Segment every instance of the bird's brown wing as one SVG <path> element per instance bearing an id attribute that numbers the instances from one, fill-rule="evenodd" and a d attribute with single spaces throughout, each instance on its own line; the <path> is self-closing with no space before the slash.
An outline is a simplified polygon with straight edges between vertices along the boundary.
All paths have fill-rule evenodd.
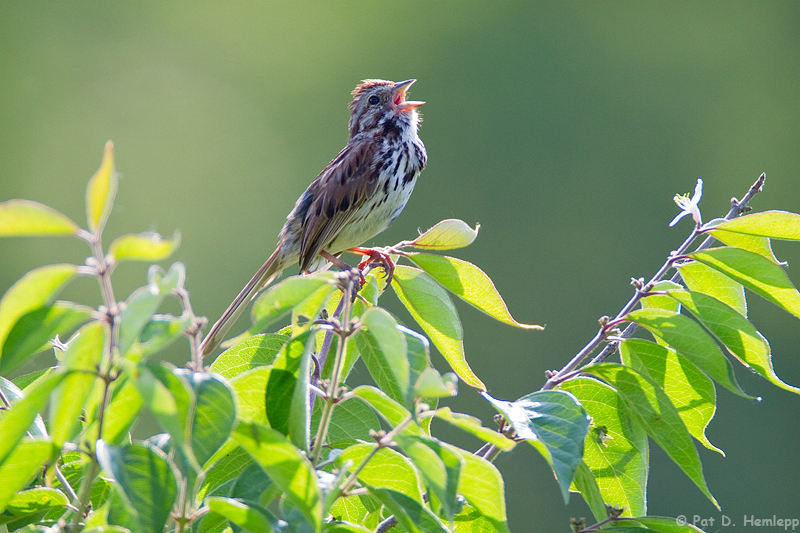
<path id="1" fill-rule="evenodd" d="M 339 154 L 320 174 L 308 188 L 307 193 L 311 195 L 312 199 L 304 218 L 300 258 L 301 271 L 305 271 L 321 251 L 333 241 L 342 229 L 350 222 L 357 211 L 376 192 L 380 168 L 376 168 L 374 155 L 378 147 L 377 143 L 370 142 L 356 143 L 350 142 Z M 340 250 L 325 250 L 337 254 Z"/>

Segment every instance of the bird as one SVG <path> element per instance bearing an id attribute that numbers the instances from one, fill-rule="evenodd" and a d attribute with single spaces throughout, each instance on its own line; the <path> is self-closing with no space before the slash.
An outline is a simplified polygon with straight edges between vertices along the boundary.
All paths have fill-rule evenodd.
<path id="1" fill-rule="evenodd" d="M 349 137 L 346 145 L 312 182 L 297 201 L 279 234 L 277 247 L 210 330 L 199 347 L 202 358 L 212 353 L 255 295 L 268 286 L 290 265 L 298 262 L 301 273 L 315 272 L 331 261 L 340 266 L 347 266 L 337 257 L 346 250 L 363 253 L 368 249 L 356 248 L 388 228 L 403 210 L 427 161 L 427 153 L 418 133 L 421 117 L 417 109 L 426 102 L 407 100 L 407 92 L 417 79 L 395 82 L 377 79 L 365 79 L 353 89 L 350 105 Z"/>

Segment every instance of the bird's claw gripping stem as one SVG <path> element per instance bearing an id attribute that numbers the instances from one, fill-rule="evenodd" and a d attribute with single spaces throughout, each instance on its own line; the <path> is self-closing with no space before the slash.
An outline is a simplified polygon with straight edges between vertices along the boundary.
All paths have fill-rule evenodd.
<path id="1" fill-rule="evenodd" d="M 369 257 L 358 264 L 359 271 L 363 271 L 366 266 L 380 267 L 384 270 L 386 285 L 390 284 L 393 278 L 395 268 L 395 264 L 389 253 L 381 249 L 373 248 L 364 248 L 359 247 L 348 250 L 354 253 L 360 254 Z"/>

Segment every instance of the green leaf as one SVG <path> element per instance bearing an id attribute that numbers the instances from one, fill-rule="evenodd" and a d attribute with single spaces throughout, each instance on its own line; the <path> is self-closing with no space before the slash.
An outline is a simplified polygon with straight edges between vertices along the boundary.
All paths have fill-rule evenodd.
<path id="1" fill-rule="evenodd" d="M 145 405 L 161 427 L 169 434 L 174 445 L 180 449 L 187 449 L 187 444 L 189 439 L 187 418 L 194 402 L 194 395 L 185 375 L 166 363 L 148 363 L 138 367 L 139 372 L 134 381 L 135 388 L 141 396 Z M 190 456 L 192 451 L 189 446 L 188 451 Z"/>
<path id="2" fill-rule="evenodd" d="M 235 483 L 241 476 L 253 466 L 260 469 L 249 453 L 231 439 L 220 451 L 229 450 L 225 453 L 216 455 L 220 458 L 209 468 L 200 488 L 195 495 L 195 502 L 199 505 L 207 496 L 220 493 L 219 488 L 224 489 L 223 494 L 227 496 Z"/>
<path id="3" fill-rule="evenodd" d="M 380 501 L 396 518 L 403 531 L 411 533 L 448 533 L 446 526 L 424 505 L 404 494 L 390 489 L 372 487 L 368 487 L 369 493 Z"/>
<path id="4" fill-rule="evenodd" d="M 290 339 L 289 335 L 269 334 L 264 334 L 251 337 L 238 343 L 219 355 L 209 368 L 210 371 L 217 373 L 227 378 L 232 378 L 238 374 L 242 374 L 252 369 L 272 363 L 280 350 Z"/>
<path id="5" fill-rule="evenodd" d="M 503 524 L 496 524 L 485 517 L 474 507 L 468 504 L 465 504 L 458 515 L 455 516 L 453 525 L 455 526 L 454 533 L 504 533 L 508 531 L 507 527 Z"/>
<path id="6" fill-rule="evenodd" d="M 451 372 L 442 376 L 436 369 L 428 367 L 419 376 L 414 386 L 414 398 L 423 398 L 430 399 L 450 397 L 457 395 L 458 376 Z"/>
<path id="7" fill-rule="evenodd" d="M 584 499 L 589 507 L 596 521 L 599 522 L 605 520 L 608 516 L 608 511 L 601 492 L 595 475 L 584 460 L 580 464 L 576 470 L 573 482 L 574 486 Z"/>
<path id="8" fill-rule="evenodd" d="M 171 468 L 163 451 L 154 446 L 136 443 L 118 447 L 112 447 L 99 440 L 96 447 L 98 461 L 106 474 L 116 482 L 117 489 L 144 532 L 149 533 L 161 533 L 169 517 L 178 492 L 176 477 Z"/>
<path id="9" fill-rule="evenodd" d="M 709 296 L 689 291 L 669 291 L 670 296 L 683 304 L 726 348 L 733 355 L 745 366 L 754 370 L 775 385 L 788 391 L 800 394 L 800 389 L 784 383 L 775 373 L 772 365 L 770 347 L 766 339 L 756 329 L 752 323 L 727 305 Z"/>
<path id="10" fill-rule="evenodd" d="M 11 200 L 0 203 L 0 237 L 11 236 L 37 236 L 60 235 L 76 235 L 80 228 L 69 218 L 48 206 L 37 202 L 26 200 Z"/>
<path id="11" fill-rule="evenodd" d="M 0 442 L 0 468 L 5 462 L 11 453 L 16 449 L 19 442 L 26 434 L 39 413 L 48 402 L 52 389 L 64 379 L 65 375 L 63 371 L 56 370 L 51 372 L 25 390 L 25 396 L 13 404 L 11 408 L 3 413 L 0 417 L 0 434 L 2 438 Z"/>
<path id="12" fill-rule="evenodd" d="M 210 373 L 200 372 L 193 373 L 179 369 L 175 371 L 183 375 L 194 393 L 195 400 L 189 418 L 192 451 L 198 463 L 202 465 L 228 440 L 236 418 L 235 404 L 232 391 L 226 383 L 218 377 Z"/>
<path id="13" fill-rule="evenodd" d="M 50 432 L 56 446 L 61 447 L 75 435 L 84 405 L 97 377 L 96 373 L 103 355 L 106 342 L 106 331 L 104 323 L 97 321 L 92 321 L 81 328 L 70 342 L 67 350 L 64 354 L 61 365 L 70 371 L 62 382 L 53 391 L 50 408 Z"/>
<path id="14" fill-rule="evenodd" d="M 490 520 L 498 531 L 508 531 L 506 513 L 506 507 L 504 495 L 504 483 L 501 474 L 493 464 L 481 457 L 453 447 L 459 454 L 463 461 L 463 467 L 459 484 L 458 492 L 466 498 L 482 515 Z"/>
<path id="15" fill-rule="evenodd" d="M 525 396 L 514 402 L 509 402 L 495 399 L 486 393 L 481 394 L 513 425 L 518 437 L 529 441 L 550 463 L 561 489 L 563 498 L 567 503 L 569 496 L 569 489 L 575 471 L 583 457 L 584 451 L 584 441 L 590 421 L 585 409 L 571 393 L 560 391 L 540 391 Z"/>
<path id="16" fill-rule="evenodd" d="M 109 254 L 117 261 L 146 261 L 155 262 L 160 261 L 168 257 L 177 249 L 180 244 L 180 232 L 176 231 L 171 239 L 164 240 L 158 233 L 152 232 L 148 232 L 137 234 L 129 234 L 119 237 L 112 242 L 109 247 Z"/>
<path id="17" fill-rule="evenodd" d="M 453 519 L 457 509 L 458 486 L 462 468 L 463 461 L 459 455 L 432 438 L 404 435 L 400 434 L 395 437 L 404 453 L 409 457 L 416 468 L 422 475 L 439 504 L 443 513 L 449 521 Z"/>
<path id="18" fill-rule="evenodd" d="M 659 294 L 648 294 L 640 300 L 642 308 L 657 308 L 670 310 L 676 312 L 680 311 L 680 304 L 667 295 Z M 674 289 L 683 289 L 680 285 L 669 280 L 662 280 L 653 284 L 652 292 L 661 292 Z"/>
<path id="19" fill-rule="evenodd" d="M 401 493 L 420 502 L 423 501 L 420 482 L 412 462 L 401 454 L 389 448 L 381 448 L 366 464 L 358 474 L 358 478 L 361 483 L 380 488 L 387 488 Z M 352 461 L 355 468 L 359 466 L 375 447 L 375 445 L 363 444 L 356 444 L 345 449 L 336 459 L 336 464 L 340 468 L 348 461 Z"/>
<path id="20" fill-rule="evenodd" d="M 697 366 L 710 377 L 736 394 L 748 398 L 752 398 L 744 393 L 736 380 L 731 364 L 711 337 L 694 321 L 687 317 L 675 312 L 661 309 L 641 309 L 629 313 L 625 318 L 634 322 L 648 330 L 655 337 L 662 340 Z"/>
<path id="21" fill-rule="evenodd" d="M 136 421 L 143 404 L 143 399 L 136 389 L 131 379 L 124 376 L 114 383 L 110 402 L 104 414 L 103 436 L 97 437 L 97 422 L 82 434 L 93 440 L 100 438 L 113 445 L 117 445 L 127 438 L 132 426 Z"/>
<path id="22" fill-rule="evenodd" d="M 435 410 L 435 417 L 463 430 L 494 446 L 503 451 L 508 451 L 515 447 L 516 442 L 506 437 L 498 431 L 483 427 L 479 419 L 466 414 L 452 412 L 449 407 L 443 407 Z"/>
<path id="23" fill-rule="evenodd" d="M 760 296 L 800 318 L 800 295 L 789 279 L 781 266 L 758 254 L 736 248 L 723 247 L 703 250 L 691 253 L 690 257 L 719 271 L 748 288 Z"/>
<path id="24" fill-rule="evenodd" d="M 705 430 L 716 412 L 716 394 L 713 382 L 692 363 L 673 350 L 642 339 L 628 339 L 620 344 L 621 362 L 654 381 L 663 389 L 676 409 L 691 435 L 707 448 L 717 452 L 724 456 L 724 452 L 711 444 L 705 434 Z"/>
<path id="25" fill-rule="evenodd" d="M 31 312 L 51 302 L 62 288 L 73 279 L 77 272 L 77 266 L 69 264 L 56 264 L 37 268 L 29 272 L 14 284 L 4 295 L 0 301 L 0 346 L 5 347 L 5 343 L 12 329 L 19 319 Z M 9 362 L 5 361 L 4 352 L 0 357 L 0 373 L 7 374 L 24 361 L 17 358 Z"/>
<path id="26" fill-rule="evenodd" d="M 323 533 L 372 533 L 372 530 L 360 525 L 350 523 L 338 522 L 332 522 L 330 523 L 326 523 L 323 529 Z"/>
<path id="27" fill-rule="evenodd" d="M 542 326 L 524 324 L 516 321 L 511 315 L 505 303 L 489 277 L 479 268 L 471 263 L 452 257 L 423 254 L 414 254 L 408 256 L 413 262 L 447 289 L 463 300 L 492 317 L 503 323 L 522 328 L 544 330 Z"/>
<path id="28" fill-rule="evenodd" d="M 715 232 L 723 231 L 787 240 L 800 240 L 800 215 L 788 212 L 775 210 L 750 214 L 726 221 L 713 228 Z"/>
<path id="29" fill-rule="evenodd" d="M 410 372 L 407 351 L 406 339 L 395 320 L 389 313 L 378 307 L 372 307 L 366 311 L 361 318 L 361 322 L 364 328 L 360 329 L 356 337 L 357 346 L 367 368 L 378 386 L 391 397 L 398 402 L 408 405 L 409 376 Z"/>
<path id="30" fill-rule="evenodd" d="M 333 412 L 327 438 L 328 444 L 333 445 L 350 442 L 371 440 L 370 433 L 380 429 L 380 424 L 374 412 L 364 402 L 351 398 L 337 404 Z M 311 423 L 312 428 L 317 428 L 322 414 L 318 403 Z"/>
<path id="31" fill-rule="evenodd" d="M 592 472 L 588 476 L 598 486 L 604 502 L 624 508 L 623 516 L 635 516 L 647 513 L 646 494 L 649 458 L 647 435 L 644 429 L 628 412 L 624 401 L 615 389 L 597 380 L 585 377 L 581 377 L 561 383 L 560 387 L 574 394 L 591 416 L 591 426 L 585 440 L 584 462 Z M 575 483 L 586 500 L 586 495 L 579 483 L 580 466 L 576 474 Z M 595 501 L 595 517 L 603 521 L 607 516 L 604 506 L 602 518 L 598 517 Z"/>
<path id="32" fill-rule="evenodd" d="M 231 379 L 230 384 L 233 390 L 236 401 L 236 411 L 238 420 L 246 422 L 255 421 L 268 425 L 266 414 L 265 393 L 271 370 L 268 366 L 254 368 Z"/>
<path id="33" fill-rule="evenodd" d="M 456 310 L 447 293 L 432 277 L 418 269 L 402 265 L 397 265 L 394 274 L 392 286 L 403 304 L 433 342 L 460 378 L 468 384 L 481 390 L 485 390 L 485 386 L 468 365 L 465 358 L 463 343 L 463 329 Z"/>
<path id="34" fill-rule="evenodd" d="M 412 418 L 411 414 L 407 409 L 380 390 L 374 387 L 361 385 L 352 391 L 353 396 L 363 401 L 368 405 L 392 427 L 396 427 L 407 420 Z M 417 424 L 412 422 L 406 425 L 402 433 L 406 433 L 420 436 L 424 434 Z"/>
<path id="35" fill-rule="evenodd" d="M 170 268 L 168 273 L 164 274 L 163 269 L 153 264 L 148 271 L 148 285 L 135 290 L 128 299 L 121 314 L 119 330 L 119 350 L 121 354 L 126 354 L 138 339 L 165 298 L 178 287 L 182 287 L 185 279 L 185 268 L 182 263 L 176 262 Z"/>
<path id="36" fill-rule="evenodd" d="M 64 508 L 70 503 L 64 493 L 57 489 L 46 487 L 37 487 L 31 489 L 20 491 L 9 501 L 6 507 L 6 511 L 11 514 L 19 516 L 31 514 L 52 509 L 59 509 Z"/>
<path id="37" fill-rule="evenodd" d="M 2 512 L 14 498 L 17 493 L 28 484 L 39 471 L 42 465 L 53 453 L 53 446 L 51 442 L 43 440 L 24 440 L 16 446 L 0 465 L 0 477 L 3 481 L 0 485 L 0 512 Z"/>
<path id="38" fill-rule="evenodd" d="M 702 467 L 697 451 L 687 430 L 676 409 L 662 389 L 654 382 L 628 367 L 612 363 L 604 363 L 584 368 L 584 372 L 597 376 L 607 382 L 619 392 L 629 411 L 659 445 L 700 489 L 719 510 L 719 506 L 709 491 L 703 476 Z"/>
<path id="39" fill-rule="evenodd" d="M 15 383 L 0 376 L 0 390 L 5 396 L 5 400 L 12 404 L 12 405 L 23 398 L 25 395 L 21 389 Z M 28 435 L 32 437 L 47 437 L 49 436 L 43 420 L 41 416 L 37 415 L 34 420 L 34 423 L 28 429 Z M 40 373 L 43 374 L 49 370 L 47 368 Z"/>
<path id="40" fill-rule="evenodd" d="M 306 520 L 319 530 L 322 522 L 322 500 L 315 471 L 306 457 L 282 434 L 256 422 L 240 423 L 233 433 L 233 437 L 262 467 L 270 478 L 280 489 L 299 508 Z"/>
<path id="41" fill-rule="evenodd" d="M 118 185 L 118 177 L 114 167 L 113 143 L 109 140 L 105 146 L 104 155 L 100 167 L 88 182 L 86 193 L 86 208 L 89 230 L 96 235 L 101 233 L 112 208 Z"/>
<path id="42" fill-rule="evenodd" d="M 271 513 L 257 505 L 246 504 L 236 499 L 216 497 L 211 497 L 206 501 L 210 511 L 219 514 L 246 531 L 253 533 L 257 533 L 272 532 L 271 522 L 277 521 Z"/>
<path id="43" fill-rule="evenodd" d="M 273 364 L 266 390 L 267 418 L 271 427 L 290 437 L 295 445 L 307 451 L 310 435 L 310 396 L 309 384 L 311 369 L 311 351 L 315 346 L 315 336 L 307 331 L 285 344 L 279 353 Z"/>
<path id="44" fill-rule="evenodd" d="M 422 248 L 432 250 L 447 250 L 461 248 L 468 246 L 474 241 L 477 236 L 480 227 L 479 223 L 473 230 L 469 225 L 462 221 L 457 219 L 447 219 L 440 222 L 412 241 L 406 241 L 401 245 L 409 245 L 418 248 Z"/>
<path id="45" fill-rule="evenodd" d="M 58 335 L 62 338 L 66 338 L 77 327 L 91 319 L 93 309 L 87 306 L 80 305 L 70 302 L 58 301 L 50 305 L 45 305 L 29 312 L 20 317 L 9 333 L 2 347 L 2 354 L 3 366 L 15 368 L 28 361 L 30 357 L 51 347 L 50 341 Z"/>
<path id="46" fill-rule="evenodd" d="M 640 532 L 649 533 L 704 533 L 700 529 L 689 523 L 681 523 L 677 518 L 652 516 L 647 517 L 641 516 L 630 520 L 622 521 L 613 521 L 607 526 L 602 528 L 601 531 L 605 531 L 625 533 L 636 533 Z"/>
<path id="47" fill-rule="evenodd" d="M 730 246 L 753 252 L 763 256 L 776 263 L 780 263 L 772 251 L 770 238 L 723 231 L 710 231 L 709 233 L 724 244 Z"/>
<path id="48" fill-rule="evenodd" d="M 321 290 L 329 294 L 336 290 L 332 273 L 324 272 L 303 276 L 293 276 L 276 285 L 270 287 L 257 299 L 252 308 L 251 315 L 253 326 L 249 329 L 250 333 L 259 333 L 268 327 L 289 314 L 294 307 L 301 305 L 307 298 L 320 299 L 316 291 Z"/>
<path id="49" fill-rule="evenodd" d="M 743 286 L 724 274 L 699 262 L 685 262 L 677 268 L 688 289 L 711 296 L 730 306 L 743 316 L 747 317 L 747 305 Z"/>
<path id="50" fill-rule="evenodd" d="M 154 314 L 144 326 L 138 340 L 128 352 L 126 357 L 134 361 L 138 361 L 162 350 L 184 334 L 192 324 L 192 318 L 185 312 L 178 316 L 167 314 Z"/>

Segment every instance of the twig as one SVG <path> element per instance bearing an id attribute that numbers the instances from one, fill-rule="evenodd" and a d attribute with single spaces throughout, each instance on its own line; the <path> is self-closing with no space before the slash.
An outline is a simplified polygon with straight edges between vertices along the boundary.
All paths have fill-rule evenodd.
<path id="1" fill-rule="evenodd" d="M 762 190 L 767 175 L 763 172 L 750 188 L 740 202 L 735 197 L 731 199 L 731 208 L 728 213 L 723 220 L 731 220 L 752 209 L 748 204 L 751 199 Z M 619 340 L 605 346 L 603 350 L 589 363 L 593 364 L 601 362 L 608 358 L 617 348 Z M 636 323 L 630 323 L 619 336 L 623 339 L 630 338 L 639 327 Z M 698 251 L 711 247 L 716 240 L 713 236 L 709 235 L 694 251 Z M 670 280 L 676 282 L 680 280 L 680 275 L 677 271 Z"/>

